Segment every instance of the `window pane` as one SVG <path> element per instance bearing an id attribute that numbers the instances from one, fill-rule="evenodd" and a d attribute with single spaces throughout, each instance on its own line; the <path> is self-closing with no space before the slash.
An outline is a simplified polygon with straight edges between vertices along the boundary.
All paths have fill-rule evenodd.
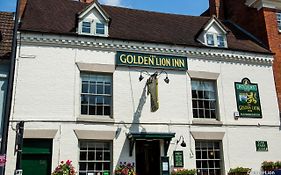
<path id="1" fill-rule="evenodd" d="M 91 31 L 91 23 L 89 22 L 82 22 L 82 33 L 90 33 Z"/>
<path id="2" fill-rule="evenodd" d="M 221 165 L 220 167 L 221 160 L 220 156 L 216 157 L 217 153 L 215 152 L 219 152 L 220 154 L 220 147 L 218 148 L 214 148 L 218 145 L 220 145 L 220 142 L 218 141 L 195 141 L 196 159 L 196 166 L 198 174 L 211 175 L 215 175 L 213 174 L 219 175 L 220 171 Z M 200 157 L 200 155 L 202 152 L 202 157 Z"/>
<path id="3" fill-rule="evenodd" d="M 206 36 L 207 40 L 207 44 L 213 46 L 214 44 L 214 35 L 212 34 L 207 34 Z"/>
<path id="4" fill-rule="evenodd" d="M 96 23 L 96 33 L 99 34 L 105 34 L 105 25 L 101 23 Z"/>
<path id="5" fill-rule="evenodd" d="M 225 39 L 223 38 L 226 38 L 222 35 L 218 35 L 217 37 L 218 47 L 225 47 Z"/>
<path id="6" fill-rule="evenodd" d="M 112 91 L 112 76 L 110 75 L 85 74 L 81 74 L 82 83 L 81 98 L 81 114 L 94 115 L 111 115 L 112 95 L 111 97 Z"/>
<path id="7" fill-rule="evenodd" d="M 193 112 L 194 118 L 216 118 L 216 90 L 215 81 L 211 81 L 207 80 L 206 81 L 202 80 L 193 80 L 191 81 L 192 85 L 192 102 Z"/>
<path id="8" fill-rule="evenodd" d="M 111 155 L 110 144 L 109 142 L 95 141 L 80 141 L 79 143 L 80 147 L 79 174 L 83 173 L 87 174 L 92 173 L 97 174 L 97 172 L 99 172 L 98 174 L 102 174 L 106 171 L 110 172 L 112 164 L 111 159 Z M 83 160 L 80 158 L 85 158 L 86 156 L 87 160 Z"/>

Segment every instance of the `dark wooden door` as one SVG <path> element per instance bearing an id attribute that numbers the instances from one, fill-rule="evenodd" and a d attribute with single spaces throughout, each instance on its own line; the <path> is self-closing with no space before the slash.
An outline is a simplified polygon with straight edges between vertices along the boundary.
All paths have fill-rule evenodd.
<path id="1" fill-rule="evenodd" d="M 160 143 L 158 140 L 152 141 L 143 140 L 139 140 L 137 141 L 136 142 L 136 167 L 137 175 L 160 175 Z"/>

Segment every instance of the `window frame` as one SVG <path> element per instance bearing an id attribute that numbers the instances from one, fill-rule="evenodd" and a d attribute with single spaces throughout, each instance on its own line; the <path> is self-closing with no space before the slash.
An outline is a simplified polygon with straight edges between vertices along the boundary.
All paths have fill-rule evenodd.
<path id="1" fill-rule="evenodd" d="M 223 149 L 222 140 L 195 140 L 195 152 L 196 170 L 198 175 L 200 175 L 205 174 L 202 172 L 198 172 L 199 169 L 207 169 L 208 171 L 208 174 L 210 174 L 210 172 L 209 170 L 214 170 L 218 169 L 220 170 L 220 174 L 223 174 L 224 170 L 224 160 Z M 214 167 L 213 168 L 209 166 L 209 161 L 213 161 L 219 161 L 219 166 L 220 167 L 216 168 L 215 162 L 213 163 Z M 209 144 L 212 143 L 212 148 L 210 149 L 207 147 L 208 148 L 203 149 L 202 144 Z M 214 158 L 210 158 L 209 155 L 210 150 L 214 153 Z M 207 163 L 207 168 L 203 168 L 203 161 L 206 161 Z M 197 163 L 200 162 L 201 164 L 200 168 L 198 168 Z M 200 151 L 200 158 L 198 158 L 197 153 L 199 151 Z M 219 150 L 219 154 L 217 154 L 219 157 L 217 160 L 216 155 L 216 151 L 217 153 Z M 215 148 L 215 144 L 219 144 L 219 148 Z M 200 145 L 199 150 L 198 147 L 197 146 L 199 143 Z M 204 155 L 208 156 L 206 157 L 208 158 L 203 158 Z M 207 153 L 203 155 L 203 151 Z"/>
<path id="2" fill-rule="evenodd" d="M 215 120 L 219 121 L 220 120 L 219 111 L 219 105 L 218 100 L 219 102 L 218 95 L 218 91 L 217 80 L 215 79 L 209 79 L 195 78 L 191 78 L 191 88 L 192 110 L 192 115 L 193 119 L 199 120 L 197 119 L 208 120 Z M 214 102 L 215 106 L 215 116 L 213 119 L 212 117 L 211 110 L 212 112 L 211 104 L 211 100 L 209 99 L 204 99 L 204 95 L 203 94 L 203 98 L 198 98 L 200 97 L 194 98 L 193 95 L 192 81 L 200 81 L 209 82 L 213 82 L 214 87 L 213 87 L 215 92 L 214 96 L 215 100 Z M 206 118 L 205 111 L 205 106 L 204 102 L 206 101 L 209 101 L 209 108 L 208 108 L 210 116 L 209 118 Z M 200 106 L 198 102 L 199 100 L 202 101 L 203 101 L 203 108 L 200 108 Z M 204 117 L 200 117 L 200 109 L 203 109 L 204 112 L 203 113 Z M 197 103 L 197 107 L 195 108 L 193 104 L 193 102 L 195 99 Z M 194 110 L 197 110 L 197 117 L 195 117 Z"/>
<path id="3" fill-rule="evenodd" d="M 104 23 L 100 22 L 96 22 L 95 25 L 95 34 L 98 35 L 104 36 L 106 32 L 106 27 Z M 99 33 L 97 32 L 99 28 L 98 27 L 99 24 L 103 25 L 103 33 Z"/>
<path id="4" fill-rule="evenodd" d="M 83 20 L 81 23 L 81 33 L 84 34 L 90 35 L 92 32 L 92 22 L 87 20 Z M 83 24 L 85 23 L 89 23 L 90 25 L 89 29 L 90 29 L 89 33 L 85 32 L 83 32 Z"/>
<path id="5" fill-rule="evenodd" d="M 80 116 L 96 116 L 96 117 L 101 119 L 105 117 L 113 118 L 113 73 L 108 73 L 96 72 L 82 71 L 84 72 L 80 72 L 80 95 Z M 90 97 L 91 93 L 83 93 L 83 78 L 82 80 L 83 75 L 88 75 L 88 76 L 92 75 L 99 76 L 109 76 L 111 81 L 110 89 L 111 93 L 112 94 L 108 96 L 104 94 L 92 94 L 93 97 L 94 96 L 103 96 L 111 97 L 110 100 L 110 114 L 108 115 L 104 115 L 104 105 L 103 108 L 103 115 L 94 114 L 90 114 L 89 109 L 90 104 L 90 100 L 88 100 L 87 108 L 87 114 L 83 114 L 82 111 L 82 95 L 86 95 L 88 94 Z M 103 88 L 104 90 L 104 85 Z"/>
<path id="6" fill-rule="evenodd" d="M 212 47 L 227 48 L 227 38 L 225 34 L 215 33 L 207 32 L 205 35 L 205 44 L 208 46 Z M 214 44 L 213 45 L 209 44 L 208 43 L 208 36 L 212 36 Z M 218 41 L 218 37 L 222 37 L 223 39 L 224 45 L 222 46 L 220 46 Z"/>
<path id="7" fill-rule="evenodd" d="M 112 175 L 113 175 L 113 141 L 111 140 L 105 140 L 83 139 L 79 139 L 78 142 L 79 150 L 78 154 L 79 152 L 78 158 L 79 156 L 78 165 L 78 175 L 80 175 L 81 170 L 80 169 L 80 163 L 86 163 L 86 164 L 90 162 L 91 163 L 104 163 L 109 162 L 110 164 L 110 168 L 109 173 Z M 89 152 L 88 145 L 90 143 L 102 143 L 109 144 L 110 161 L 100 160 L 82 160 L 81 162 L 81 143 L 84 143 L 82 142 L 87 143 L 87 150 L 82 150 L 82 152 L 86 152 L 86 159 L 88 159 L 88 150 Z M 85 169 L 87 170 L 83 170 L 81 171 L 86 173 L 86 174 L 90 173 L 88 172 L 88 168 Z M 95 151 L 96 154 L 96 150 L 92 149 L 89 151 Z M 96 170 L 92 170 L 92 172 L 94 173 L 93 171 L 97 171 Z M 104 153 L 103 151 L 102 154 Z"/>

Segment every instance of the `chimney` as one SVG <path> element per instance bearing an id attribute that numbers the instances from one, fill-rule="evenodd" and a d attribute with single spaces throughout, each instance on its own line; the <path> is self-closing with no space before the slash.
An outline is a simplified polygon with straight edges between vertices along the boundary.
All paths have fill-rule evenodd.
<path id="1" fill-rule="evenodd" d="M 224 7 L 223 0 L 209 0 L 209 4 L 210 16 L 216 15 L 215 16 L 220 19 L 224 19 Z"/>
<path id="2" fill-rule="evenodd" d="M 20 9 L 19 14 L 19 18 L 20 20 L 22 16 L 26 6 L 27 2 L 27 0 L 20 0 L 20 4 L 19 11 Z"/>
<path id="3" fill-rule="evenodd" d="M 85 3 L 91 3 L 95 1 L 96 0 L 80 0 L 80 2 Z"/>

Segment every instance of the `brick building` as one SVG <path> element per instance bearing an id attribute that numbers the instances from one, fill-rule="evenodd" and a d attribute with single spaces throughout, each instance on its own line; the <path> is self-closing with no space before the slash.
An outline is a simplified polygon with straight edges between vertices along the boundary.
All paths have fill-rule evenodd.
<path id="1" fill-rule="evenodd" d="M 281 1 L 279 0 L 271 1 L 273 0 L 237 0 L 233 1 L 229 0 L 209 0 L 210 8 L 202 15 L 215 15 L 222 20 L 229 20 L 235 23 L 240 27 L 251 34 L 253 38 L 269 49 L 274 53 L 274 65 L 273 63 L 274 70 L 274 74 L 277 92 L 277 94 L 279 101 L 279 107 L 281 110 L 281 32 Z"/>

